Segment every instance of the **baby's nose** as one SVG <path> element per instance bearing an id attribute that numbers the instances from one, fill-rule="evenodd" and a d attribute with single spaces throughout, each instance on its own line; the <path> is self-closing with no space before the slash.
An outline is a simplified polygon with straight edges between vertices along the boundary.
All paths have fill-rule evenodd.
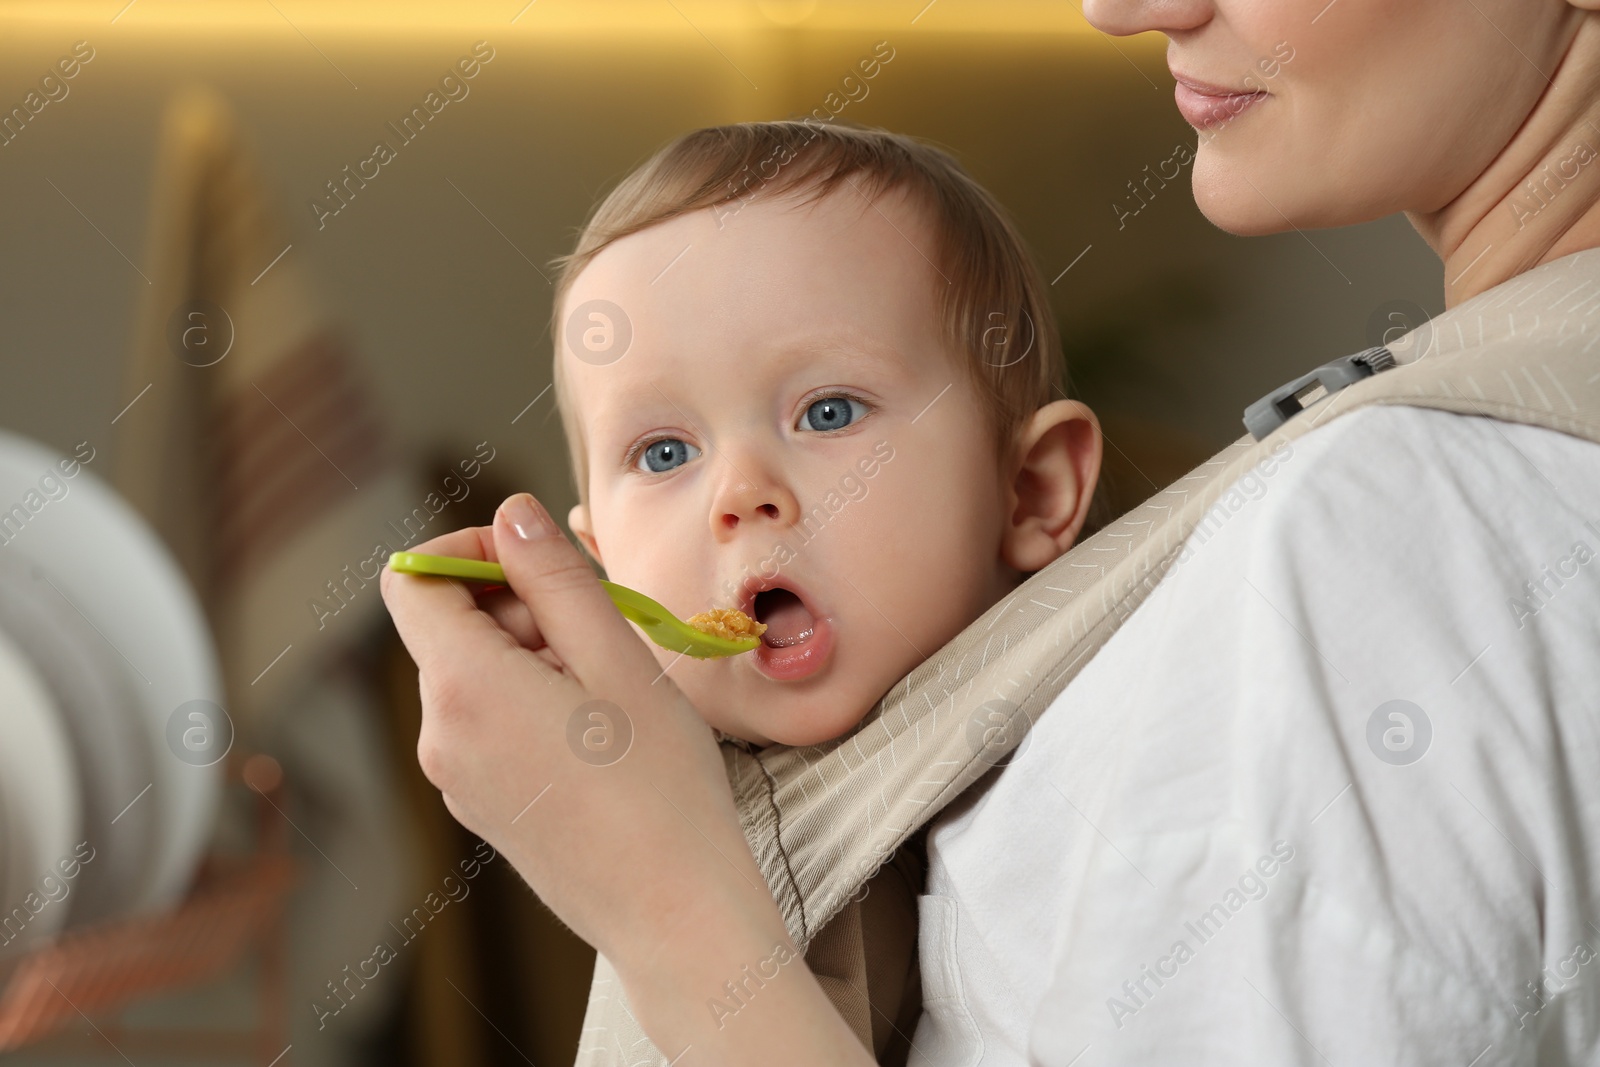
<path id="1" fill-rule="evenodd" d="M 751 516 L 763 515 L 771 519 L 777 519 L 780 515 L 780 509 L 773 503 L 763 503 L 755 507 Z M 722 517 L 723 523 L 730 528 L 737 526 L 741 520 L 741 516 L 735 512 L 725 512 Z"/>
<path id="2" fill-rule="evenodd" d="M 727 486 L 718 496 L 713 509 L 713 534 L 722 537 L 730 535 L 743 524 L 782 525 L 792 522 L 799 508 L 792 493 L 781 485 L 770 483 L 762 484 L 740 477 Z"/>

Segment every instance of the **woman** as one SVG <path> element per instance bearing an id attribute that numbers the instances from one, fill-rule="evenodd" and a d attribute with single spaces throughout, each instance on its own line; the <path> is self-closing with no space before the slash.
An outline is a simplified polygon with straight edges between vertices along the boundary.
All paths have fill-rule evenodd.
<path id="1" fill-rule="evenodd" d="M 1025 754 L 945 812 L 930 834 L 922 952 L 927 1008 L 912 1057 L 923 1062 L 1380 1062 L 1574 1062 L 1595 1056 L 1600 1025 L 1600 921 L 1593 911 L 1600 817 L 1595 694 L 1600 692 L 1600 567 L 1588 568 L 1600 529 L 1600 447 L 1552 431 L 1406 408 L 1364 409 L 1298 441 L 1294 462 L 1164 581 L 1038 723 Z M 383 594 L 420 668 L 425 712 L 418 758 L 455 816 L 506 855 L 550 907 L 615 965 L 655 1045 L 686 1063 L 871 1062 L 799 959 L 747 1003 L 736 1026 L 716 1027 L 704 1002 L 788 937 L 738 827 L 716 749 L 691 708 L 649 684 L 659 672 L 536 501 L 508 499 L 492 528 L 448 534 L 423 551 L 498 556 L 544 640 L 527 641 L 538 672 L 506 667 L 506 634 L 449 585 L 384 577 Z M 1194 195 L 1212 221 L 1238 234 L 1352 224 L 1403 209 L 1444 260 L 1447 303 L 1454 306 L 1600 241 L 1600 25 L 1587 0 L 1425 0 L 1401 6 L 1354 0 L 1087 0 L 1085 15 L 1107 33 L 1165 32 L 1181 111 L 1200 132 Z M 575 708 L 598 678 L 634 693 L 634 749 L 604 775 L 574 775 L 559 722 L 527 714 L 529 677 Z M 1584 287 L 1600 292 L 1600 256 L 1576 256 L 1530 325 L 1530 386 L 1542 329 L 1586 330 Z M 709 847 L 727 860 L 709 880 L 699 859 Z"/>

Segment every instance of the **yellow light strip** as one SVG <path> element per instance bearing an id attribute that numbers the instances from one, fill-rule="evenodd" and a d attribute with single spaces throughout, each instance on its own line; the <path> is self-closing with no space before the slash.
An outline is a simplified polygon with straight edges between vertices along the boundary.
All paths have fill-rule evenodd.
<path id="1" fill-rule="evenodd" d="M 769 34 L 775 32 L 865 31 L 886 35 L 939 34 L 1063 35 L 1095 34 L 1072 0 L 834 0 L 532 0 L 382 0 L 132 0 L 17 0 L 0 5 L 0 25 L 61 26 L 81 32 L 98 24 L 122 33 L 183 30 L 256 31 L 273 27 L 343 33 L 419 35 L 447 30 L 514 36 L 549 34 L 648 36 Z M 1145 35 L 1132 41 L 1137 48 L 1160 40 L 1157 35 Z"/>

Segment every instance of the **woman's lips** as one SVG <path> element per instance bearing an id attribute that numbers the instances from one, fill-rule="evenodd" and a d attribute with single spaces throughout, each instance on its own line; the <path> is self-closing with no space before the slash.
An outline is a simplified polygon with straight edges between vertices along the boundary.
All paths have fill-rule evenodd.
<path id="1" fill-rule="evenodd" d="M 1185 121 L 1198 130 L 1221 126 L 1249 109 L 1269 95 L 1264 91 L 1239 91 L 1211 85 L 1174 74 L 1177 79 L 1174 92 L 1176 105 Z"/>

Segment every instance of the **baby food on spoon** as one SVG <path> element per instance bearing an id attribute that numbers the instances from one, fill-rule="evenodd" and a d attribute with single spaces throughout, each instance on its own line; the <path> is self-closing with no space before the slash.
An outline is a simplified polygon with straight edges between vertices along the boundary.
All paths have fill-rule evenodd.
<path id="1" fill-rule="evenodd" d="M 738 609 L 713 608 L 709 611 L 696 614 L 685 620 L 688 624 L 705 633 L 730 640 L 739 640 L 755 637 L 759 638 L 767 629 L 766 625 L 756 621 Z"/>

